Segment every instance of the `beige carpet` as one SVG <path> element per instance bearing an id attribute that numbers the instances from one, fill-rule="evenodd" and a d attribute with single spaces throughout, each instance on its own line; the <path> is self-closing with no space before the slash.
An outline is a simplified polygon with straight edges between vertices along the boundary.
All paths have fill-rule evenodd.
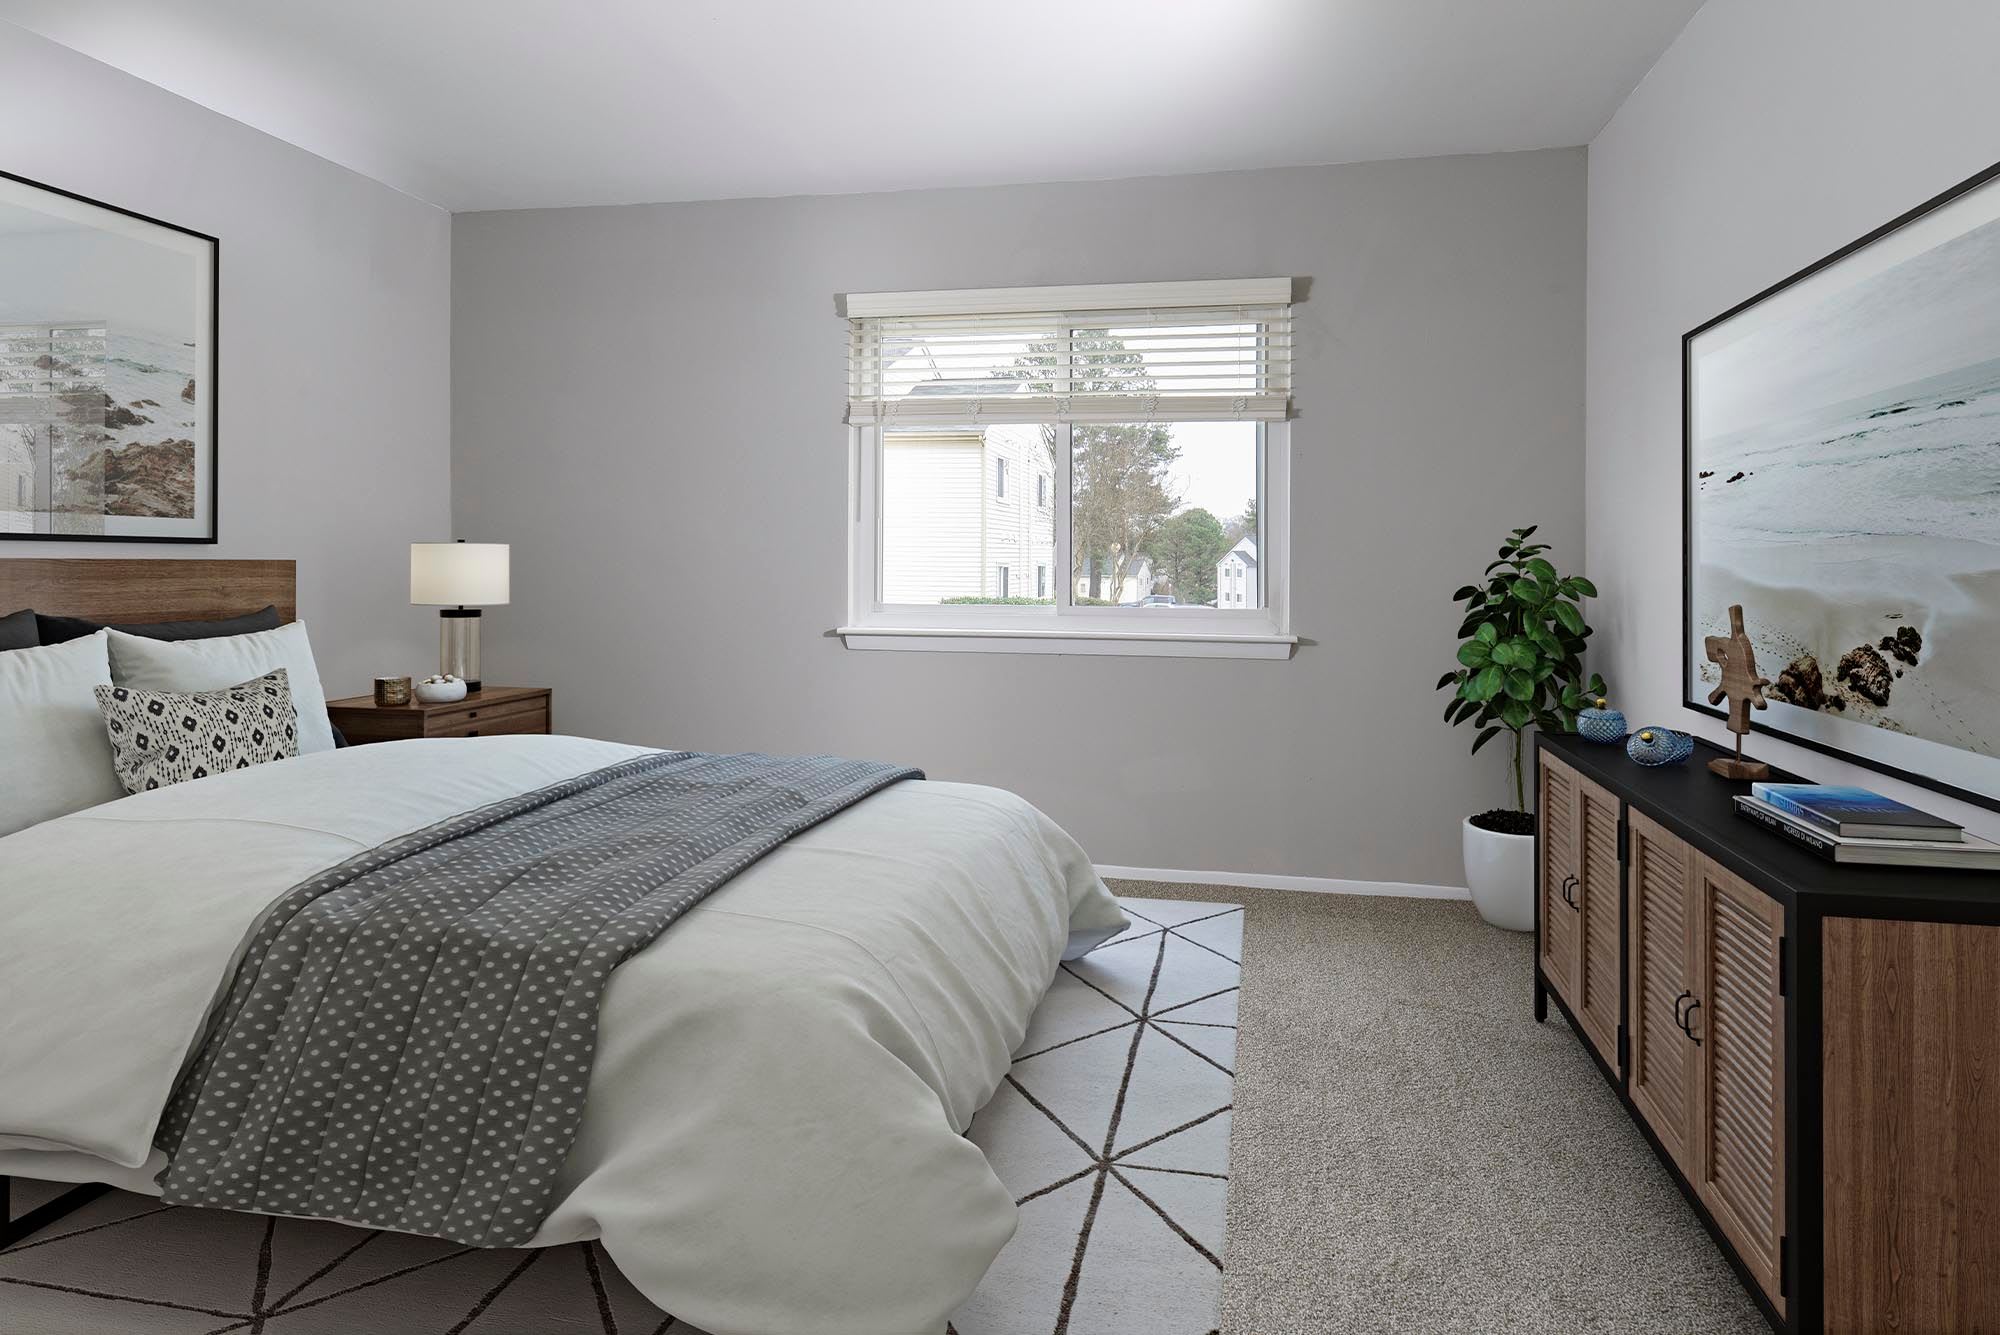
<path id="1" fill-rule="evenodd" d="M 1531 1018 L 1531 938 L 1485 927 L 1468 903 L 1286 893 L 1228 887 L 1114 882 L 1117 894 L 1242 902 L 1245 916 L 1222 1322 L 1223 1335 L 1348 1335 L 1359 1332 L 1742 1335 L 1769 1329 L 1577 1040 L 1558 1018 L 1538 1027 Z"/>

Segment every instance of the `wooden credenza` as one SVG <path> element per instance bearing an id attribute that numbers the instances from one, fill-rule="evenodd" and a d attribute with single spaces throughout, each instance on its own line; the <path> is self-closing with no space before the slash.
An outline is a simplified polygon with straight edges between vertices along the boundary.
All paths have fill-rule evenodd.
<path id="1" fill-rule="evenodd" d="M 1616 748 L 1558 735 L 1539 738 L 1535 1016 L 1545 1018 L 1550 998 L 1573 1025 L 1776 1330 L 1847 1335 L 2000 1331 L 2000 874 L 1838 867 L 1735 815 L 1730 799 L 1748 788 L 1707 772 L 1705 745 L 1684 765 L 1641 768 Z"/>

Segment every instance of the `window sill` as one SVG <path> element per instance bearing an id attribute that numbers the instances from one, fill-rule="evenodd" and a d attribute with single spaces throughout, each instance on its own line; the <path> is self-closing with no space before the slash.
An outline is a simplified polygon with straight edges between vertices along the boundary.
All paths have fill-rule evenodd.
<path id="1" fill-rule="evenodd" d="M 1140 656 L 1259 659 L 1289 659 L 1298 643 L 1297 636 L 1277 635 L 1085 630 L 977 629 L 932 627 L 866 627 L 842 626 L 836 632 L 849 650 Z"/>

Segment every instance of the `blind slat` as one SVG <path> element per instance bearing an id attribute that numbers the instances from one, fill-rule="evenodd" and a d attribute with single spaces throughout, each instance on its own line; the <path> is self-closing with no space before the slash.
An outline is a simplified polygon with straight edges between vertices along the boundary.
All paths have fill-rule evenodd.
<path id="1" fill-rule="evenodd" d="M 1166 420 L 1279 420 L 1289 415 L 1292 353 L 1290 306 L 1273 304 L 1024 311 L 1004 292 L 966 294 L 972 313 L 865 315 L 850 320 L 848 421 L 858 424 Z"/>

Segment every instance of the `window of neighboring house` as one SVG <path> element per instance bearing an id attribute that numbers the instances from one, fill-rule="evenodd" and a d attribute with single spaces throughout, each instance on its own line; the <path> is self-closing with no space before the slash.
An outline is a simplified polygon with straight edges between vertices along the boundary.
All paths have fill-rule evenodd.
<path id="1" fill-rule="evenodd" d="M 1096 651 L 1287 657 L 1292 644 L 1287 593 L 1291 282 L 1284 280 L 850 296 L 850 402 L 854 472 L 849 618 L 841 630 L 851 648 L 949 648 L 954 637 L 979 636 L 980 648 L 1049 651 L 1065 639 L 1101 637 L 1117 643 Z M 1034 507 L 1005 505 L 1009 472 L 1018 463 L 1034 474 Z M 1002 606 L 1015 565 L 1034 568 L 1034 602 Z M 1254 595 L 1231 551 L 1261 570 Z M 979 483 L 987 458 L 994 460 L 991 490 Z M 980 570 L 997 572 L 985 594 Z"/>

